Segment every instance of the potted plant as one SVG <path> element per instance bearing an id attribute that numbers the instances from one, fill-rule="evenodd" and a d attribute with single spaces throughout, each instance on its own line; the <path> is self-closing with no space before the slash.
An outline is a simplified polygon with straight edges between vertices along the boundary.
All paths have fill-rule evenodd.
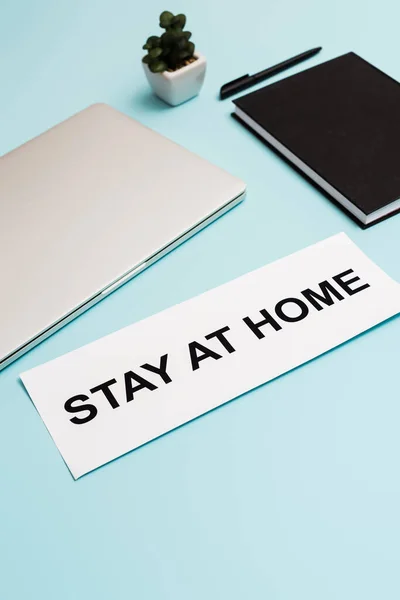
<path id="1" fill-rule="evenodd" d="M 195 96 L 199 93 L 204 81 L 206 66 L 206 58 L 194 50 L 196 45 L 190 40 L 192 32 L 184 31 L 187 17 L 183 14 L 174 15 L 168 11 L 164 11 L 160 16 L 159 26 L 165 30 L 161 36 L 150 36 L 143 47 L 147 52 L 142 61 L 146 76 L 155 94 L 169 104 L 175 106 Z"/>

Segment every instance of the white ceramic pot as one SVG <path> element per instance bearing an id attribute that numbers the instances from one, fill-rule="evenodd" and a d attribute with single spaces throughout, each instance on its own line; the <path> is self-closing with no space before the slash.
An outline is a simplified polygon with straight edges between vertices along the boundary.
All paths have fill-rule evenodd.
<path id="1" fill-rule="evenodd" d="M 143 63 L 144 70 L 149 83 L 156 95 L 170 105 L 175 106 L 180 104 L 199 94 L 204 81 L 206 70 L 206 58 L 199 53 L 195 53 L 196 60 L 188 65 L 172 72 L 152 73 L 147 64 Z"/>

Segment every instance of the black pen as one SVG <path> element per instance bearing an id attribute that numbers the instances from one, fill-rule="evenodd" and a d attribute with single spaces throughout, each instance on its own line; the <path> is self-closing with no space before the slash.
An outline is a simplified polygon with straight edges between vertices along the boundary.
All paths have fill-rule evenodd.
<path id="1" fill-rule="evenodd" d="M 319 53 L 322 48 L 318 47 L 307 51 L 273 66 L 253 75 L 247 74 L 223 85 L 220 90 L 220 99 L 222 100 L 234 94 L 250 87 L 260 82 L 309 58 L 310 58 Z"/>

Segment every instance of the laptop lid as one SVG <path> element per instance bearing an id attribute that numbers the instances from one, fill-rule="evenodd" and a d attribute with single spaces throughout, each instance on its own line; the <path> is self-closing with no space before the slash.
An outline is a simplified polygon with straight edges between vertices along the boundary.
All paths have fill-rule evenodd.
<path id="1" fill-rule="evenodd" d="M 107 105 L 97 103 L 0 158 L 0 254 L 2 258 L 0 308 L 0 369 L 73 315 L 90 305 L 115 283 L 129 277 L 136 268 L 144 266 L 221 213 L 241 198 L 245 190 L 243 182 Z"/>

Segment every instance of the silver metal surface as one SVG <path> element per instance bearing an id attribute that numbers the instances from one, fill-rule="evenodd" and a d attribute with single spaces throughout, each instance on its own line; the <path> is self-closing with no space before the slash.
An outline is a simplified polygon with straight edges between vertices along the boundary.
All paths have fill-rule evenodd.
<path id="1" fill-rule="evenodd" d="M 112 108 L 102 104 L 95 104 L 6 155 L 0 159 L 0 247 L 1 267 L 0 290 L 0 369 L 153 262 L 240 201 L 245 193 L 245 186 L 243 182 Z"/>

